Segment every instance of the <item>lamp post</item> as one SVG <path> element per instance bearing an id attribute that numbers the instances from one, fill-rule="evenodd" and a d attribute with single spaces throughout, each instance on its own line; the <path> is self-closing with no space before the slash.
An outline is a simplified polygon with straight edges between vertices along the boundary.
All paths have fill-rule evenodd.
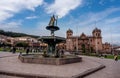
<path id="1" fill-rule="evenodd" d="M 113 43 L 112 34 L 111 30 L 112 31 L 111 27 L 110 26 L 110 30 L 111 42 L 111 53 L 114 54 Z"/>
<path id="2" fill-rule="evenodd" d="M 76 52 L 78 52 L 78 35 L 77 37 L 78 30 L 78 26 L 76 26 Z"/>
<path id="3" fill-rule="evenodd" d="M 66 43 L 66 47 L 67 51 L 70 51 L 70 42 L 69 44 L 70 40 L 70 39 L 67 38 Z"/>
<path id="4" fill-rule="evenodd" d="M 97 40 L 97 36 L 96 38 L 96 54 L 98 54 L 98 49 Z"/>
<path id="5" fill-rule="evenodd" d="M 96 39 L 95 41 L 96 51 L 97 56 L 98 54 L 98 44 L 97 46 L 98 43 L 97 38 L 98 34 L 94 34 L 96 35 L 95 38 Z M 95 22 L 95 28 L 96 26 L 96 20 Z"/>

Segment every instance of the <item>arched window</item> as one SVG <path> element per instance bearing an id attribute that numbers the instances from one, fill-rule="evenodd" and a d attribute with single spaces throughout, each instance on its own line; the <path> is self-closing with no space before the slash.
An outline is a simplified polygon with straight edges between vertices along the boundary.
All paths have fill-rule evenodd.
<path id="1" fill-rule="evenodd" d="M 96 32 L 96 37 L 98 35 Z"/>

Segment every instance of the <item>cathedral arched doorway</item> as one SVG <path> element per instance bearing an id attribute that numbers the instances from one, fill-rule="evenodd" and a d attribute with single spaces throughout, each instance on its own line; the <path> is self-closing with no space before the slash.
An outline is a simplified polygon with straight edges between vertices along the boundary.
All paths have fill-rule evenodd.
<path id="1" fill-rule="evenodd" d="M 83 44 L 81 45 L 82 51 L 82 53 L 86 53 L 86 51 L 85 44 Z"/>

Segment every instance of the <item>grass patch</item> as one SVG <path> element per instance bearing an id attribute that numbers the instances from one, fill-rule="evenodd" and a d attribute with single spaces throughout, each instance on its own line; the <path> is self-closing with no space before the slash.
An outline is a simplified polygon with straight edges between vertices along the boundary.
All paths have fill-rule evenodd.
<path id="1" fill-rule="evenodd" d="M 6 52 L 10 52 L 11 50 L 11 49 L 7 47 L 5 48 L 1 47 L 0 49 L 1 53 L 2 51 Z M 16 52 L 23 52 L 23 53 L 27 51 L 25 50 L 18 50 L 17 48 Z"/>
<path id="2" fill-rule="evenodd" d="M 107 55 L 106 59 L 107 58 L 110 59 L 114 59 L 114 55 Z M 120 59 L 120 55 L 118 55 L 118 59 Z"/>
<path id="3" fill-rule="evenodd" d="M 102 57 L 103 57 L 107 59 L 114 59 L 114 55 L 110 54 L 108 54 L 107 53 L 106 58 L 104 54 Z M 86 56 L 97 57 L 101 57 L 95 54 L 97 53 L 90 53 L 89 55 L 84 54 L 82 54 Z M 118 59 L 120 59 L 120 55 L 118 55 Z"/>
<path id="4" fill-rule="evenodd" d="M 114 55 L 107 55 L 106 59 L 107 58 L 110 59 L 114 59 Z"/>
<path id="5" fill-rule="evenodd" d="M 16 50 L 16 52 L 22 52 L 23 53 L 27 51 L 23 50 Z"/>

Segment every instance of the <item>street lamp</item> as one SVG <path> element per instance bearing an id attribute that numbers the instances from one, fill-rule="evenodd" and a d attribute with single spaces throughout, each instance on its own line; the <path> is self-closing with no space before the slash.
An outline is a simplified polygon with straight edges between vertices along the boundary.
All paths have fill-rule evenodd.
<path id="1" fill-rule="evenodd" d="M 78 30 L 78 26 L 76 26 L 76 52 L 78 52 L 78 35 L 77 37 Z"/>
<path id="2" fill-rule="evenodd" d="M 96 38 L 96 54 L 98 54 L 98 49 L 97 40 L 97 36 Z"/>

